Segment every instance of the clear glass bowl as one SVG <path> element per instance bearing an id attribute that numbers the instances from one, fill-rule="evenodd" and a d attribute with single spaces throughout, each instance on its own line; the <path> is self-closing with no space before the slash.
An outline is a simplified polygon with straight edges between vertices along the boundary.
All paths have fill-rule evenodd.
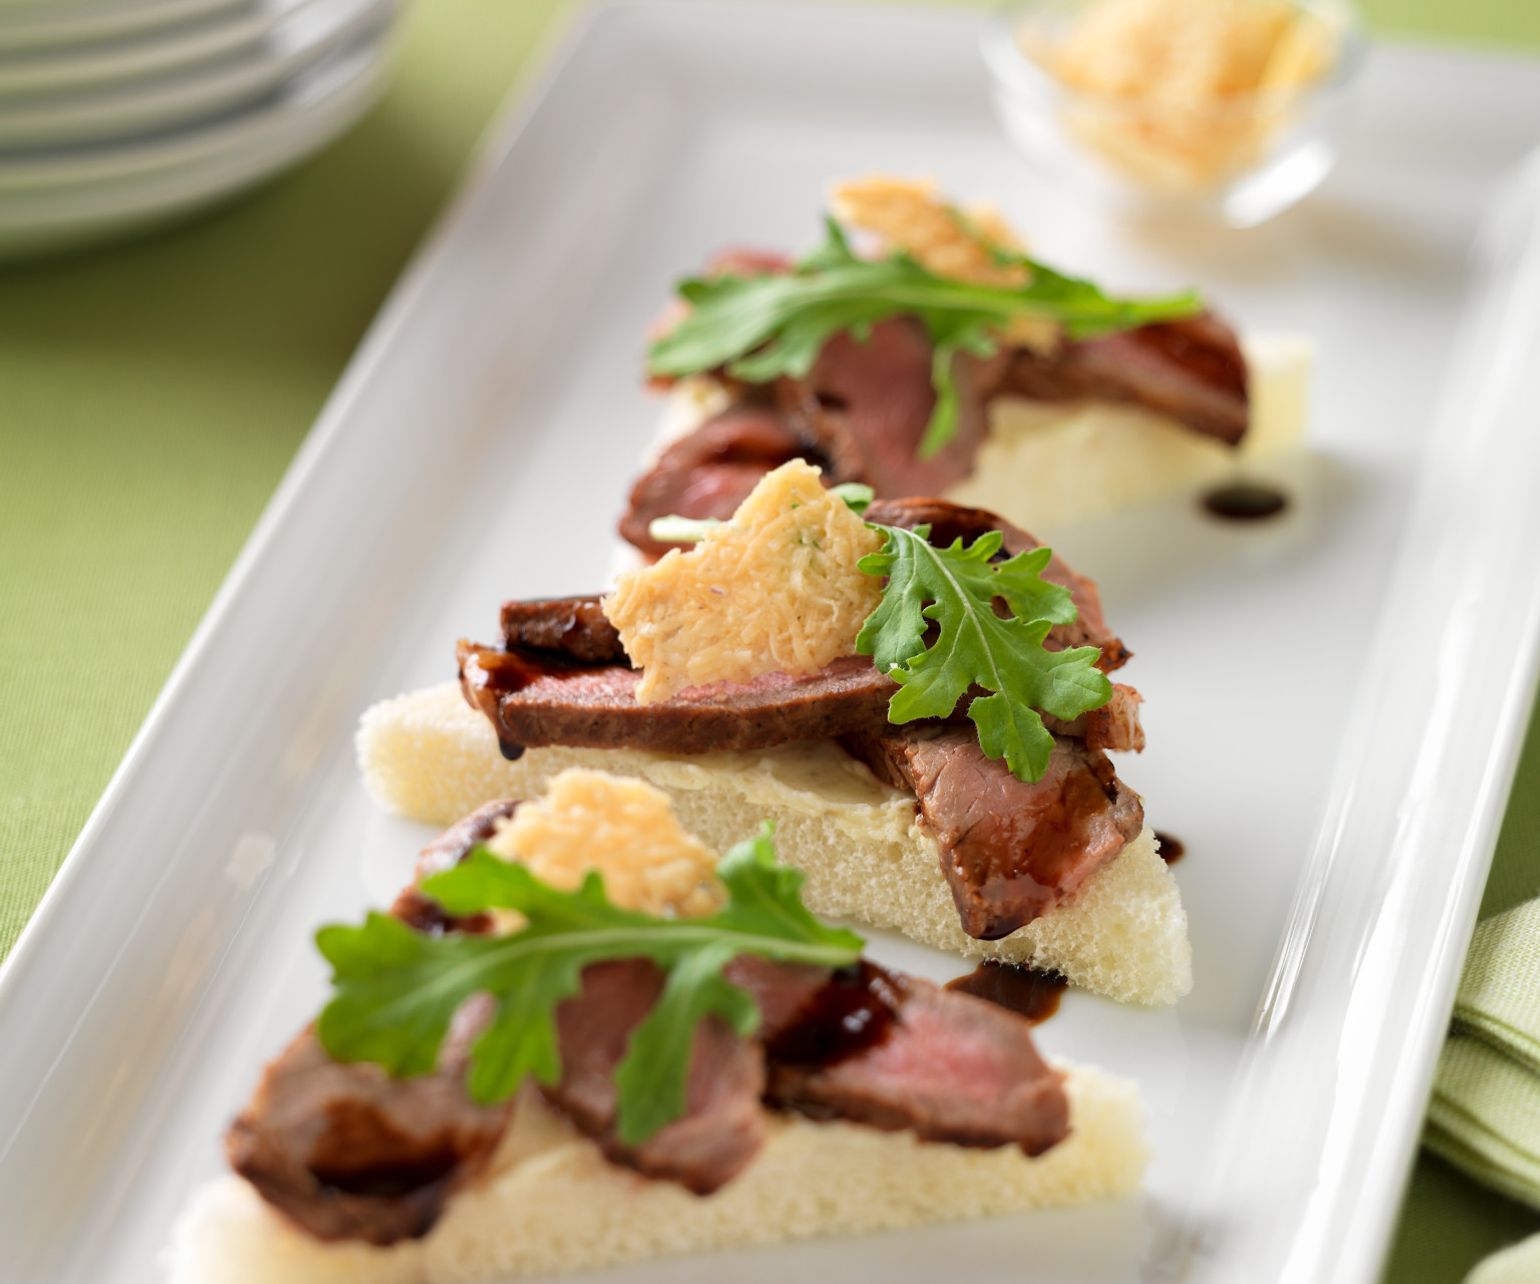
<path id="1" fill-rule="evenodd" d="M 1174 101 L 1091 93 L 1064 83 L 1027 50 L 1033 44 L 1051 46 L 1092 0 L 1036 0 L 1006 6 L 984 32 L 983 55 L 992 75 L 996 107 L 1007 134 L 1035 168 L 1054 179 L 1071 182 L 1140 212 L 1204 213 L 1235 227 L 1262 223 L 1301 199 L 1319 184 L 1332 167 L 1364 52 L 1364 41 L 1352 8 L 1335 0 L 1300 0 L 1300 6 L 1329 21 L 1337 39 L 1333 62 L 1320 79 L 1307 84 L 1212 100 Z"/>

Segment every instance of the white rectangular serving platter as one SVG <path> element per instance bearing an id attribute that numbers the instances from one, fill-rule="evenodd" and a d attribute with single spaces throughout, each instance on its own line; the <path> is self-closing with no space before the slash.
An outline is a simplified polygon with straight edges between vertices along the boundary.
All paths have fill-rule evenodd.
<path id="1" fill-rule="evenodd" d="M 623 1273 L 629 1281 L 933 1280 L 964 1270 L 973 1281 L 1363 1281 L 1374 1277 L 1401 1190 L 1535 683 L 1540 558 L 1540 169 L 1519 166 L 1540 121 L 1540 68 L 1519 60 L 1387 45 L 1374 53 L 1341 167 L 1310 202 L 1263 229 L 1219 237 L 1136 233 L 1035 184 L 995 130 L 978 57 L 976 12 L 687 1 L 611 5 L 586 15 L 396 292 L 293 467 L 0 981 L 0 1274 L 7 1283 L 146 1281 L 189 1189 L 220 1170 L 220 1133 L 265 1060 L 316 1007 L 325 982 L 310 932 L 394 894 L 426 834 L 371 808 L 351 763 L 353 721 L 370 700 L 451 675 L 454 638 L 490 634 L 501 598 L 594 589 L 616 554 L 610 528 L 657 419 L 641 381 L 641 336 L 674 277 L 723 244 L 806 245 L 829 177 L 880 169 L 937 174 L 954 193 L 993 197 L 1047 258 L 1127 288 L 1200 284 L 1245 331 L 1304 331 L 1319 349 L 1308 461 L 1289 518 L 1260 530 L 1205 523 L 1185 502 L 1054 535 L 1061 551 L 1102 582 L 1109 617 L 1139 653 L 1128 675 L 1145 693 L 1150 750 L 1123 765 L 1156 826 L 1181 836 L 1197 984 L 1177 1009 L 1147 1014 L 1073 994 L 1040 1036 L 1049 1055 L 1096 1062 L 1141 1081 L 1155 1153 L 1144 1198 L 1120 1205 L 656 1264 Z M 943 978 L 965 970 L 956 959 L 881 940 L 878 954 Z"/>

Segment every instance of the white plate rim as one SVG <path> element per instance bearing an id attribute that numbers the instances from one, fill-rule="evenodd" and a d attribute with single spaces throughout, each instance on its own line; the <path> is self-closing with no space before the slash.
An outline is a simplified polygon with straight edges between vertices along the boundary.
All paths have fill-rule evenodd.
<path id="1" fill-rule="evenodd" d="M 34 150 L 47 146 L 80 146 L 119 141 L 149 131 L 187 126 L 216 113 L 222 113 L 269 92 L 382 20 L 390 0 L 378 0 L 340 9 L 304 39 L 266 59 L 253 59 L 237 65 L 198 70 L 170 81 L 115 88 L 68 103 L 14 104 L 0 111 L 0 148 Z"/>
<path id="2" fill-rule="evenodd" d="M 13 213 L 19 201 L 66 201 L 119 185 L 163 175 L 197 163 L 265 145 L 271 137 L 349 92 L 351 85 L 373 67 L 377 43 L 365 39 L 328 49 L 281 85 L 277 96 L 200 124 L 60 158 L 45 152 L 9 162 L 0 161 L 0 198 L 9 198 Z M 395 0 L 353 0 L 382 27 Z"/>
<path id="3" fill-rule="evenodd" d="M 375 370 L 383 364 L 393 335 L 399 332 L 465 218 L 475 193 L 522 134 L 601 12 L 613 6 L 608 0 L 600 0 L 562 30 L 559 22 L 532 55 L 532 73 L 527 82 L 512 89 L 510 102 L 491 125 L 456 190 L 375 315 L 327 402 L 290 462 L 101 795 L 44 894 L 4 960 L 0 960 L 0 1020 L 10 997 L 24 985 L 25 975 L 70 890 L 76 884 L 117 807 L 132 788 L 151 743 L 183 697 L 193 669 L 207 661 L 211 638 L 229 615 L 268 545 L 272 543 L 335 439 L 343 433 L 348 411 Z"/>
<path id="4" fill-rule="evenodd" d="M 91 44 L 65 50 L 49 50 L 44 57 L 0 58 L 0 106 L 10 99 L 81 92 L 158 75 L 171 74 L 226 57 L 239 55 L 306 9 L 324 0 L 275 0 L 257 7 L 230 8 L 192 26 L 171 28 L 152 38 L 146 37 L 127 44 Z"/>
<path id="5" fill-rule="evenodd" d="M 316 110 L 284 123 L 282 128 L 234 156 L 201 158 L 175 170 L 104 190 L 89 189 L 70 198 L 29 211 L 0 211 L 0 261 L 68 247 L 113 232 L 128 232 L 196 211 L 263 182 L 298 163 L 333 142 L 374 105 L 387 85 L 393 47 L 389 33 L 381 33 L 375 43 L 374 59 Z"/>
<path id="6" fill-rule="evenodd" d="M 32 965 L 42 937 L 85 863 L 80 855 L 98 843 L 116 808 L 132 787 L 149 743 L 170 717 L 194 667 L 203 661 L 215 633 L 339 432 L 351 405 L 387 355 L 392 337 L 401 330 L 487 176 L 515 144 L 588 32 L 608 14 L 622 9 L 689 10 L 702 7 L 693 0 L 610 0 L 581 17 L 561 49 L 494 131 L 495 144 L 482 152 L 464 183 L 376 319 L 311 434 L 297 454 L 50 889 L 0 971 L 0 1014 Z M 1451 1005 L 1455 982 L 1514 767 L 1535 684 L 1535 661 L 1540 650 L 1540 586 L 1535 586 L 1522 609 L 1515 612 L 1513 651 L 1524 663 L 1510 671 L 1495 735 L 1479 768 L 1479 804 L 1471 809 L 1459 853 L 1456 895 L 1447 903 L 1423 974 L 1434 984 L 1419 1010 L 1440 1026 Z M 1365 1198 L 1350 1211 L 1372 1222 L 1370 1231 L 1322 1245 L 1351 1252 L 1353 1265 L 1367 1271 L 1382 1254 L 1398 1191 L 1416 1140 L 1415 1123 L 1426 1097 L 1439 1044 L 1424 1039 L 1399 1070 L 1387 1134 L 1374 1138 L 1373 1175 Z M 1274 1001 L 1259 1017 L 1258 1028 L 1265 1034 L 1286 1016 L 1288 995 L 1302 993 L 1294 949 L 1320 927 L 1303 900 L 1293 913 L 1295 931 L 1284 943 Z M 1367 718 L 1359 717 L 1343 761 L 1368 752 Z M 1424 484 L 1413 524 L 1431 521 L 1437 495 Z M 1414 529 L 1409 525 L 1397 574 L 1406 575 Z M 1335 868 L 1334 845 L 1327 843 L 1311 859 Z M 728 0 L 744 9 L 787 10 L 758 0 Z M 1504 492 L 1521 469 L 1508 469 Z M 1348 799 L 1339 793 L 1332 806 L 1340 811 Z M 1531 189 L 1540 188 L 1540 175 L 1530 174 Z"/>
<path id="7" fill-rule="evenodd" d="M 140 3 L 58 5 L 36 4 L 0 11 L 0 45 L 7 53 L 77 43 L 86 43 L 147 32 L 161 27 L 199 21 L 249 4 L 251 0 L 144 0 Z"/>
<path id="8" fill-rule="evenodd" d="M 1384 1259 L 1417 1147 L 1464 961 L 1531 717 L 1540 713 L 1540 579 L 1512 574 L 1514 561 L 1540 553 L 1540 517 L 1523 480 L 1540 473 L 1540 441 L 1519 441 L 1501 429 L 1515 398 L 1529 404 L 1514 380 L 1540 357 L 1540 149 L 1514 174 L 1481 228 L 1475 258 L 1476 277 L 1455 331 L 1456 353 L 1444 384 L 1393 563 L 1383 611 L 1368 652 L 1391 657 L 1370 673 L 1334 762 L 1334 785 L 1290 911 L 1226 1123 L 1228 1151 L 1212 1172 L 1205 1201 L 1215 1210 L 1255 1167 L 1267 1139 L 1287 1144 L 1289 1121 L 1261 1121 L 1251 1106 L 1300 1059 L 1283 1060 L 1270 1045 L 1288 1041 L 1293 1007 L 1319 1004 L 1341 984 L 1320 965 L 1327 937 L 1338 961 L 1358 972 L 1423 959 L 1416 982 L 1391 991 L 1395 1012 L 1381 1015 L 1380 1036 L 1399 1041 L 1396 1053 L 1374 1052 L 1382 1072 L 1371 1086 L 1367 1072 L 1339 1074 L 1337 1118 L 1348 1112 L 1354 1144 L 1319 1156 L 1316 1185 L 1302 1194 L 1300 1228 L 1281 1279 L 1372 1280 Z M 1411 755 L 1404 778 L 1391 779 L 1396 720 L 1384 714 L 1406 704 L 1406 692 L 1440 685 L 1397 644 L 1423 621 L 1411 588 L 1442 572 L 1447 592 L 1425 596 L 1420 609 L 1472 612 L 1461 569 L 1473 555 L 1484 563 L 1506 558 L 1510 571 L 1492 615 L 1449 630 L 1448 642 L 1463 641 L 1478 655 L 1491 636 L 1502 637 L 1508 665 L 1490 665 L 1495 675 L 1472 686 L 1494 719 L 1481 761 L 1452 761 L 1444 737 L 1478 702 L 1454 699 L 1454 684 L 1431 695 L 1427 737 Z M 1390 865 L 1389 887 L 1367 891 L 1382 912 L 1365 939 L 1344 946 L 1333 894 L 1364 897 L 1367 883 L 1353 861 L 1366 835 L 1404 844 Z M 1443 911 L 1425 939 L 1407 942 L 1390 912 L 1402 903 L 1441 896 Z M 1482 445 L 1518 446 L 1494 469 Z M 1387 804 L 1372 816 L 1363 795 L 1384 792 Z M 1187 1249 L 1199 1261 L 1209 1248 L 1194 1234 Z M 1365 1125 L 1349 1106 L 1379 1114 Z M 1489 602 L 1495 587 L 1489 579 L 1478 597 Z"/>

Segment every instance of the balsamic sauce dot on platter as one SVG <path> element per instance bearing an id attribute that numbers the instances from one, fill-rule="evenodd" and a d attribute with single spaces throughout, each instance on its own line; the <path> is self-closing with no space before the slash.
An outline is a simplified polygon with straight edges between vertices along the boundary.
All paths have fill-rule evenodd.
<path id="1" fill-rule="evenodd" d="M 1221 520 L 1236 522 L 1251 522 L 1273 518 L 1283 513 L 1289 505 L 1289 498 L 1283 491 L 1266 484 L 1242 481 L 1224 484 L 1209 491 L 1202 496 L 1201 505 L 1206 513 Z"/>
<path id="2" fill-rule="evenodd" d="M 1155 837 L 1158 844 L 1160 857 L 1169 865 L 1176 863 L 1185 853 L 1185 846 L 1177 837 L 1161 831 L 1155 831 Z"/>
<path id="3" fill-rule="evenodd" d="M 1044 1021 L 1058 1010 L 1067 982 L 1063 975 L 994 960 L 984 960 L 973 972 L 948 982 L 945 988 L 969 994 L 1018 1013 L 1034 1024 Z"/>

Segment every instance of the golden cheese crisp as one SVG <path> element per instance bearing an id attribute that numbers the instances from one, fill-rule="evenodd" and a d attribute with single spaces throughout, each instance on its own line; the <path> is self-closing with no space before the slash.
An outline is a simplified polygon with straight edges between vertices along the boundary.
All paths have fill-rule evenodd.
<path id="1" fill-rule="evenodd" d="M 961 207 L 944 200 L 934 179 L 876 174 L 835 184 L 831 192 L 831 212 L 842 226 L 875 236 L 885 250 L 902 250 L 937 276 L 994 286 L 1024 285 L 1030 277 L 1025 265 L 998 263 L 991 250 L 1022 251 L 1023 243 L 996 208 L 984 202 Z M 1043 350 L 1051 350 L 1059 339 L 1059 326 L 1048 318 L 1016 317 L 1005 330 L 1010 341 Z"/>
<path id="2" fill-rule="evenodd" d="M 629 658 L 644 671 L 636 696 L 644 704 L 663 700 L 687 688 L 721 682 L 744 682 L 766 673 L 808 674 L 853 651 L 856 635 L 880 600 L 880 582 L 857 569 L 860 558 L 877 550 L 883 541 L 842 499 L 822 487 L 818 468 L 794 459 L 764 476 L 729 521 L 713 529 L 693 549 L 673 549 L 654 565 L 622 574 L 602 607 L 617 629 Z"/>
<path id="3" fill-rule="evenodd" d="M 668 795 L 641 780 L 614 776 L 602 771 L 572 767 L 553 777 L 541 798 L 523 803 L 499 828 L 487 845 L 496 855 L 521 863 L 543 881 L 566 891 L 577 887 L 590 868 L 602 874 L 609 899 L 617 906 L 657 915 L 693 916 L 711 912 L 721 901 L 721 887 L 715 877 L 716 854 L 679 824 Z"/>
<path id="4" fill-rule="evenodd" d="M 887 249 L 906 251 L 932 273 L 956 279 L 994 285 L 1021 284 L 1027 276 L 1020 266 L 1002 266 L 989 254 L 989 247 L 1019 250 L 1022 243 L 993 206 L 979 205 L 963 210 L 943 200 L 935 180 L 876 174 L 835 184 L 831 192 L 831 210 L 840 225 L 875 235 Z"/>

